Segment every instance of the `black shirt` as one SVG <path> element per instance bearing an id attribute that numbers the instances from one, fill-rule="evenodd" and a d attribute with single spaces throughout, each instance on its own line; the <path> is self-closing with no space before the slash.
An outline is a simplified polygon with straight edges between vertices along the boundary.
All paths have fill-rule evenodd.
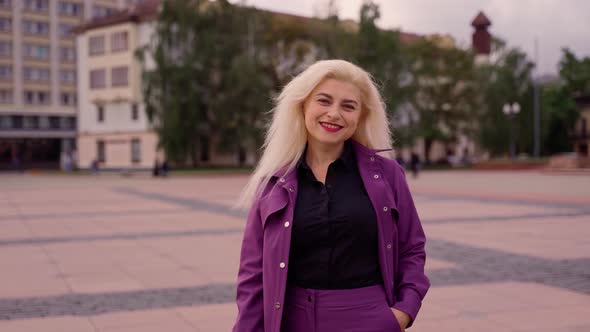
<path id="1" fill-rule="evenodd" d="M 346 141 L 342 156 L 329 165 L 325 185 L 317 180 L 305 160 L 305 152 L 297 167 L 298 191 L 294 215 L 290 252 L 288 282 L 292 285 L 304 288 L 321 289 L 349 289 L 370 286 L 382 283 L 378 261 L 377 218 L 358 170 L 352 144 Z"/>

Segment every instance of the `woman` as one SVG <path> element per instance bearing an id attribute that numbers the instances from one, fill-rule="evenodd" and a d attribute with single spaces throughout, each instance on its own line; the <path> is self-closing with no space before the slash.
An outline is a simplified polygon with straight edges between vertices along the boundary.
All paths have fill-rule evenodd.
<path id="1" fill-rule="evenodd" d="M 242 195 L 241 203 L 251 206 L 244 233 L 237 287 L 238 316 L 233 332 L 263 331 L 268 332 L 367 332 L 402 331 L 413 323 L 430 284 L 424 273 L 425 253 L 425 237 L 402 170 L 395 160 L 377 155 L 378 151 L 390 154 L 391 145 L 388 121 L 380 95 L 369 75 L 359 67 L 343 60 L 328 60 L 315 63 L 291 81 L 279 95 L 272 122 L 267 134 L 262 157 Z"/>

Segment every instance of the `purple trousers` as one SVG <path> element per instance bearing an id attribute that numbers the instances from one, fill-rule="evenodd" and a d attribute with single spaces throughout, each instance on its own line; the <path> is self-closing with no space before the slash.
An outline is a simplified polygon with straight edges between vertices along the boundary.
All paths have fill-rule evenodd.
<path id="1" fill-rule="evenodd" d="M 318 290 L 288 287 L 285 302 L 280 332 L 402 332 L 399 324 L 387 303 L 385 293 L 382 285 L 361 288 L 340 290 Z"/>

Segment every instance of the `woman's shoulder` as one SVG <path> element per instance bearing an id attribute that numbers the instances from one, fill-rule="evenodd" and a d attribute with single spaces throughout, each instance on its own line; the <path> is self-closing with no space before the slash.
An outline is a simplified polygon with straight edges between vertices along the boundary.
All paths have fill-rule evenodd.
<path id="1" fill-rule="evenodd" d="M 394 159 L 389 157 L 376 154 L 376 158 L 380 161 L 384 168 L 397 174 L 402 173 L 403 175 L 404 171 L 404 168 L 400 165 L 398 161 Z"/>
<path id="2" fill-rule="evenodd" d="M 392 187 L 396 188 L 400 181 L 405 181 L 406 176 L 405 173 L 405 168 L 396 160 L 385 156 L 377 155 L 376 159 L 380 161 L 382 167 L 383 175 L 390 183 Z"/>

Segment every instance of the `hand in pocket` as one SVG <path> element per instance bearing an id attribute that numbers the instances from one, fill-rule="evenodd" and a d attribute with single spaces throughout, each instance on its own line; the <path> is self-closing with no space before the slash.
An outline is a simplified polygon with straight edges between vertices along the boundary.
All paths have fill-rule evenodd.
<path id="1" fill-rule="evenodd" d="M 390 308 L 395 316 L 397 321 L 400 326 L 401 331 L 403 332 L 409 323 L 411 319 L 409 315 L 404 312 L 394 308 Z"/>

